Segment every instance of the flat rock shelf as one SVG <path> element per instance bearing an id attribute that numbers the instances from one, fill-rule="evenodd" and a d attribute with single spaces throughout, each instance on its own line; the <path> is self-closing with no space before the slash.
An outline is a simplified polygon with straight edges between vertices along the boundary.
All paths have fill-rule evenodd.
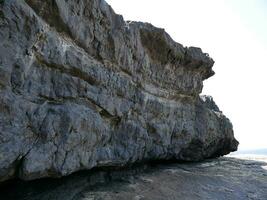
<path id="1" fill-rule="evenodd" d="M 30 182 L 14 181 L 0 188 L 1 200 L 63 200 L 123 200 L 167 200 L 201 200 L 205 199 L 216 200 L 267 200 L 267 157 L 247 158 L 243 156 L 240 158 L 236 157 L 223 157 L 216 159 L 209 159 L 201 162 L 173 163 L 164 164 L 152 163 L 118 170 L 102 170 L 80 172 L 61 179 L 50 179 L 38 180 Z"/>

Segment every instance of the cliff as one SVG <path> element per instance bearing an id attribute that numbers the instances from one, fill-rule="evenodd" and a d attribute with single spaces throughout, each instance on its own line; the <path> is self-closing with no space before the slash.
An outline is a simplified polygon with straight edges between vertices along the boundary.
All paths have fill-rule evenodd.
<path id="1" fill-rule="evenodd" d="M 233 135 L 232 125 L 219 109 L 210 97 L 200 95 L 203 85 L 203 81 L 214 74 L 212 68 L 214 61 L 199 48 L 191 47 L 187 48 L 176 42 L 163 30 L 146 23 L 136 22 L 125 22 L 121 16 L 114 13 L 111 7 L 103 0 L 71 0 L 67 1 L 57 0 L 6 0 L 0 2 L 0 180 L 2 181 L 16 177 L 27 180 L 45 177 L 58 177 L 70 174 L 76 171 L 98 167 L 122 166 L 134 163 L 155 160 L 172 160 L 197 161 L 226 154 L 237 149 L 238 144 Z"/>

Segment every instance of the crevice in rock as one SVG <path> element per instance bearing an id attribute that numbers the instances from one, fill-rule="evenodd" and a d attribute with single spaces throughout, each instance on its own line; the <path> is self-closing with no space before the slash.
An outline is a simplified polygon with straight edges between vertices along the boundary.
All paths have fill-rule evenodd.
<path id="1" fill-rule="evenodd" d="M 146 124 L 147 126 L 147 131 L 151 134 L 156 134 L 157 131 L 155 127 L 148 123 Z"/>
<path id="2" fill-rule="evenodd" d="M 117 126 L 120 122 L 122 118 L 122 117 L 111 114 L 110 112 L 100 105 L 94 100 L 88 97 L 64 97 L 58 98 L 60 97 L 55 98 L 39 94 L 39 97 L 45 101 L 46 101 L 53 104 L 62 104 L 68 101 L 71 102 L 73 102 L 79 104 L 84 104 L 95 110 L 105 121 L 109 122 L 109 123 L 112 127 Z M 80 102 L 82 101 L 85 101 L 85 103 Z"/>
<path id="3" fill-rule="evenodd" d="M 23 166 L 25 159 L 27 156 L 35 146 L 39 140 L 39 134 L 34 134 L 36 135 L 36 139 L 35 140 L 31 146 L 24 155 L 21 155 L 16 159 L 15 164 L 15 173 L 14 177 L 21 177 L 23 168 Z M 31 130 L 33 129 L 31 128 L 30 128 Z"/>
<path id="4" fill-rule="evenodd" d="M 14 177 L 19 177 L 21 173 L 21 171 L 23 167 L 23 163 L 25 158 L 28 153 L 28 151 L 25 155 L 21 156 L 20 156 L 16 159 L 15 164 L 16 168 L 15 166 L 15 172 Z"/>
<path id="5" fill-rule="evenodd" d="M 99 112 L 99 113 L 101 117 L 107 121 L 109 121 L 109 122 L 113 127 L 116 126 L 114 127 L 118 126 L 119 122 L 120 124 L 121 118 L 122 117 L 116 116 L 115 116 L 109 113 L 107 110 L 103 109 Z"/>
<path id="6" fill-rule="evenodd" d="M 70 66 L 67 68 L 63 65 L 58 64 L 54 63 L 49 63 L 42 58 L 42 56 L 36 53 L 36 59 L 39 65 L 40 64 L 41 66 L 45 66 L 53 70 L 56 70 L 62 73 L 68 74 L 72 76 L 80 79 L 85 81 L 91 85 L 98 85 L 99 83 L 95 78 L 91 76 L 87 73 L 78 68 Z"/>
<path id="7" fill-rule="evenodd" d="M 1 90 L 6 88 L 6 86 L 0 82 L 0 92 Z"/>
<path id="8" fill-rule="evenodd" d="M 17 64 L 16 63 L 13 67 L 10 79 L 11 87 L 12 87 L 12 91 L 16 94 L 21 94 L 21 88 L 23 84 L 24 80 L 24 73 L 22 68 L 21 65 Z"/>
<path id="9" fill-rule="evenodd" d="M 70 36 L 71 36 L 71 31 L 70 31 L 68 26 L 65 24 L 60 15 L 58 6 L 55 0 L 45 0 L 47 1 L 39 0 L 25 0 L 25 1 L 36 13 L 39 16 L 45 21 L 52 27 L 56 29 L 57 31 L 61 33 L 63 32 Z"/>
<path id="10" fill-rule="evenodd" d="M 2 10 L 0 10 L 0 19 L 5 19 L 5 16 Z M 0 0 L 0 4 L 1 6 L 1 2 Z"/>
<path id="11" fill-rule="evenodd" d="M 134 76 L 133 75 L 130 71 L 131 70 L 128 70 L 122 67 L 120 67 L 120 69 L 122 72 L 130 77 Z"/>

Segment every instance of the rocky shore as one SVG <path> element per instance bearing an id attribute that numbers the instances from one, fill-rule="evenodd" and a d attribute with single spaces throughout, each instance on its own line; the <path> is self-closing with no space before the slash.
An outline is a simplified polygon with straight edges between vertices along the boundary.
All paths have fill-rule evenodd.
<path id="1" fill-rule="evenodd" d="M 177 163 L 167 163 L 163 164 L 157 163 L 152 163 L 144 165 L 132 166 L 131 168 L 89 171 L 80 172 L 58 180 L 54 179 L 46 179 L 29 182 L 15 181 L 4 186 L 0 187 L 1 200 L 63 200 L 90 200 L 131 200 L 143 199 L 146 200 L 201 200 L 205 199 L 216 200 L 267 200 L 267 156 L 263 157 L 248 157 L 240 156 L 242 158 L 236 157 L 223 157 L 216 159 L 209 159 L 201 162 Z"/>

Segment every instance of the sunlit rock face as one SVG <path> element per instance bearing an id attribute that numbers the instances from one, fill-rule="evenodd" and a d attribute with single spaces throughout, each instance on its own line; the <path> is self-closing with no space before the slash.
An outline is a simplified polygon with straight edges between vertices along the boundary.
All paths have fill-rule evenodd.
<path id="1" fill-rule="evenodd" d="M 164 30 L 145 23 L 124 21 L 122 16 L 115 14 L 111 7 L 103 0 L 46 0 L 5 0 L 0 3 L 0 181 L 16 177 L 27 180 L 45 177 L 57 177 L 67 175 L 76 171 L 95 167 L 118 166 L 152 160 L 168 160 L 173 159 L 191 161 L 197 161 L 206 158 L 221 156 L 237 149 L 238 143 L 234 137 L 231 123 L 216 106 L 211 97 L 200 96 L 204 80 L 215 74 L 212 70 L 213 60 L 199 48 L 192 47 L 186 48 L 172 40 Z"/>

